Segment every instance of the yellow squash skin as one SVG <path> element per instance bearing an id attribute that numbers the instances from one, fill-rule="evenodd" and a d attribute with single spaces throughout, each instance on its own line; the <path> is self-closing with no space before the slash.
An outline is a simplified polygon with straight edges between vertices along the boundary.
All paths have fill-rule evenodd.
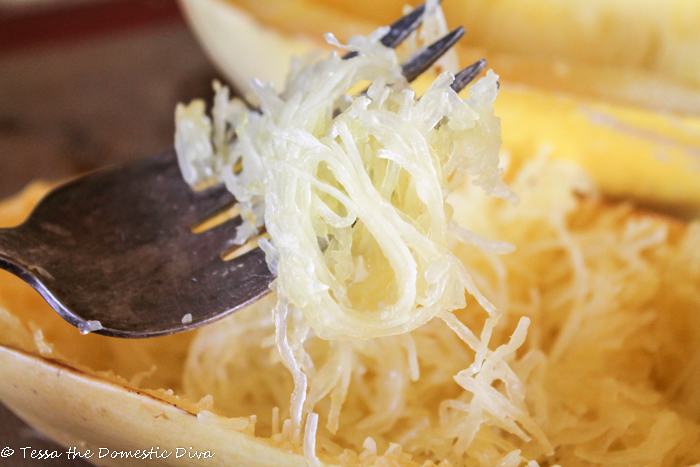
<path id="1" fill-rule="evenodd" d="M 466 26 L 466 36 L 457 47 L 464 64 L 485 57 L 503 79 L 552 91 L 561 91 L 656 109 L 696 115 L 700 112 L 700 3 L 691 0 L 592 0 L 445 0 L 442 5 L 449 27 Z M 421 1 L 385 0 L 379 2 L 368 0 L 202 0 L 183 0 L 185 4 L 202 3 L 201 9 L 217 8 L 207 5 L 225 2 L 235 9 L 258 20 L 262 24 L 292 38 L 319 39 L 324 32 L 333 31 L 343 41 L 353 34 L 365 34 L 377 27 L 393 21 L 406 3 L 417 5 Z"/>

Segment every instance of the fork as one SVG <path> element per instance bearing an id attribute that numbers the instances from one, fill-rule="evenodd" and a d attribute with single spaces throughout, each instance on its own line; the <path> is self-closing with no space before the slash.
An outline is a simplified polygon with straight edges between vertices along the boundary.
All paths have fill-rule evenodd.
<path id="1" fill-rule="evenodd" d="M 38 291 L 59 315 L 84 333 L 91 332 L 109 336 L 131 338 L 159 336 L 185 331 L 210 323 L 246 306 L 266 294 L 274 278 L 259 247 L 226 261 L 222 257 L 236 248 L 231 242 L 242 219 L 238 216 L 200 233 L 193 233 L 194 227 L 235 205 L 235 198 L 221 184 L 198 192 L 190 189 L 181 176 L 174 149 L 159 154 L 130 164 L 89 174 L 58 187 L 43 199 L 24 223 L 12 229 L 0 229 L 0 267 L 21 278 Z M 417 52 L 402 65 L 404 75 L 410 82 L 426 70 L 464 35 L 464 28 L 459 27 L 426 48 Z M 385 46 L 396 47 L 421 24 L 425 7 L 425 3 L 394 23 L 381 41 Z M 485 68 L 486 61 L 480 60 L 455 75 L 453 89 L 460 91 Z"/>

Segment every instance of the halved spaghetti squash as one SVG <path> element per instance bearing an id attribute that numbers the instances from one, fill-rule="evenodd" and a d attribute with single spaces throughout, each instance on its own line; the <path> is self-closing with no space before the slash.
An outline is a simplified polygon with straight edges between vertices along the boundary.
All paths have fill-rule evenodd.
<path id="1" fill-rule="evenodd" d="M 232 104 L 221 87 L 211 122 L 197 105 L 180 111 L 182 156 L 194 180 L 202 176 L 222 176 L 244 205 L 252 234 L 263 213 L 272 237 L 267 249 L 271 267 L 279 268 L 278 294 L 201 331 L 145 341 L 126 341 L 84 335 L 60 320 L 28 287 L 6 274 L 0 282 L 0 366 L 9 377 L 0 382 L 0 398 L 16 412 L 64 444 L 86 449 L 108 446 L 115 452 L 129 452 L 151 443 L 166 450 L 216 453 L 210 459 L 161 459 L 176 465 L 443 465 L 690 465 L 700 462 L 700 224 L 637 211 L 630 203 L 605 201 L 595 180 L 605 179 L 606 167 L 591 175 L 569 161 L 552 158 L 565 152 L 608 155 L 612 169 L 625 143 L 695 148 L 692 137 L 665 127 L 649 113 L 617 114 L 618 121 L 600 126 L 570 109 L 579 102 L 524 91 L 511 96 L 512 121 L 533 132 L 506 140 L 500 164 L 490 140 L 498 123 L 493 117 L 494 75 L 475 85 L 465 102 L 449 91 L 449 73 L 441 76 L 419 101 L 393 70 L 397 61 L 370 41 L 359 43 L 366 61 L 349 65 L 333 58 L 305 65 L 282 96 L 258 86 L 264 115 L 256 117 Z M 668 166 L 657 158 L 648 159 L 637 189 L 665 186 L 677 199 L 695 203 L 695 179 L 682 153 Z M 351 66 L 364 71 L 357 76 L 375 80 L 366 97 L 346 103 L 330 85 L 320 99 L 318 91 L 335 76 L 315 73 L 347 67 L 340 89 L 355 78 Z M 36 187 L 0 207 L 0 218 L 9 225 L 20 221 L 43 188 Z M 527 123 L 535 115 L 553 120 L 572 117 L 572 133 L 541 138 L 549 129 Z M 670 135 L 667 140 L 643 138 L 625 129 L 640 122 Z M 681 173 L 689 178 L 673 190 L 657 175 Z M 137 465 L 137 461 L 114 457 L 94 461 L 105 464 Z M 200 124 L 205 138 L 196 129 L 187 134 L 187 122 Z M 605 109 L 588 107 L 584 110 L 598 116 Z M 522 199 L 513 207 L 511 189 Z M 242 158 L 243 172 L 231 170 Z M 510 189 L 500 182 L 501 171 Z"/>

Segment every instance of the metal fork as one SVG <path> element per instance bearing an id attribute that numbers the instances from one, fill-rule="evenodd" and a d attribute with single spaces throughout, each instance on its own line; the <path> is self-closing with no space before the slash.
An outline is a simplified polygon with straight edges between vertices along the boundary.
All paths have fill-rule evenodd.
<path id="1" fill-rule="evenodd" d="M 222 255 L 236 246 L 230 243 L 242 218 L 236 217 L 202 233 L 193 234 L 193 228 L 217 213 L 232 206 L 236 199 L 221 185 L 199 192 L 192 191 L 180 174 L 173 149 L 130 164 L 93 173 L 60 186 L 45 197 L 22 225 L 11 229 L 0 229 L 0 267 L 16 275 L 35 288 L 60 316 L 84 332 L 90 331 L 109 336 L 135 338 L 170 334 L 188 330 L 213 322 L 266 295 L 274 276 L 268 268 L 262 250 L 256 248 L 229 261 L 222 260 Z M 461 26 L 412 57 L 402 67 L 408 81 L 417 78 L 462 37 L 464 30 Z M 422 23 L 424 4 L 394 23 L 380 42 L 394 48 Z M 460 91 L 485 68 L 485 60 L 480 60 L 457 74 L 452 88 Z"/>

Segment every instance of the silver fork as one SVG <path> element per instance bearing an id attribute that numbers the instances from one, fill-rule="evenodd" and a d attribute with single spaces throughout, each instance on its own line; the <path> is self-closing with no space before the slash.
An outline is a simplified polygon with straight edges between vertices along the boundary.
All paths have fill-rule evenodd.
<path id="1" fill-rule="evenodd" d="M 16 275 L 35 288 L 60 316 L 84 332 L 90 331 L 109 336 L 133 338 L 163 335 L 189 330 L 215 321 L 262 297 L 274 277 L 267 267 L 263 252 L 257 247 L 226 262 L 221 257 L 235 247 L 230 243 L 242 218 L 236 217 L 202 233 L 193 234 L 193 228 L 214 215 L 232 206 L 236 199 L 221 185 L 196 193 L 182 180 L 173 149 L 160 154 L 126 165 L 93 173 L 60 186 L 45 197 L 22 225 L 11 229 L 0 229 L 0 267 Z M 418 77 L 463 36 L 464 30 L 461 26 L 412 57 L 402 67 L 408 81 Z M 421 23 L 425 6 L 421 5 L 394 23 L 381 41 L 385 46 L 396 47 Z M 453 84 L 455 90 L 460 91 L 485 68 L 485 60 L 480 60 L 458 73 Z"/>

